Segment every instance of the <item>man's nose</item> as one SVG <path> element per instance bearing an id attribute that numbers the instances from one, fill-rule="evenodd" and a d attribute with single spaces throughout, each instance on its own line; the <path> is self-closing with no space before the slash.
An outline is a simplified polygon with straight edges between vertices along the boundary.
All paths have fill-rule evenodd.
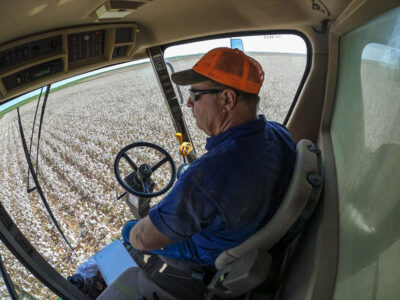
<path id="1" fill-rule="evenodd" d="M 191 98 L 192 97 L 188 97 L 186 105 L 189 107 L 192 107 L 193 106 L 193 102 Z"/>

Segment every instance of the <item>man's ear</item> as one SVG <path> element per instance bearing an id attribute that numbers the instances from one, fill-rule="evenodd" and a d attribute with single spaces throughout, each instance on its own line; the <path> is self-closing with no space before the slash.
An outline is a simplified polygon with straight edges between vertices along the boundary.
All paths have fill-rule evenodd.
<path id="1" fill-rule="evenodd" d="M 223 110 L 223 111 L 228 112 L 232 110 L 235 107 L 238 100 L 237 97 L 237 93 L 232 89 L 228 88 L 221 92 L 221 103 Z"/>

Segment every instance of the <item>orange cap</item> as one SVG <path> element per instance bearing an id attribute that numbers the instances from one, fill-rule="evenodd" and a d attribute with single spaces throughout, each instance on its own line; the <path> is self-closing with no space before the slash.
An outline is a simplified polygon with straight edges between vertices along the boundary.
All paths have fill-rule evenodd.
<path id="1" fill-rule="evenodd" d="M 264 73 L 260 64 L 254 59 L 248 56 L 238 49 L 224 48 L 215 48 L 204 55 L 191 69 L 175 73 L 171 77 L 174 82 L 179 85 L 189 85 L 205 81 L 205 80 L 209 79 L 244 92 L 254 94 L 258 94 L 262 85 L 264 78 Z"/>

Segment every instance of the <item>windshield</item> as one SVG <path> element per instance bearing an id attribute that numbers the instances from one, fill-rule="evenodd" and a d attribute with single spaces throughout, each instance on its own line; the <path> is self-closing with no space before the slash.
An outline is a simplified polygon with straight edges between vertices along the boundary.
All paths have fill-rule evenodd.
<path id="1" fill-rule="evenodd" d="M 0 121 L 1 142 L 0 147 L 0 198 L 4 206 L 22 232 L 46 260 L 65 277 L 75 273 L 77 266 L 113 240 L 120 237 L 120 230 L 124 223 L 132 217 L 124 201 L 115 199 L 124 192 L 115 179 L 113 168 L 115 156 L 125 146 L 133 142 L 144 141 L 155 143 L 166 149 L 178 164 L 183 160 L 178 156 L 178 143 L 175 137 L 172 123 L 149 60 L 142 63 L 82 78 L 55 88 L 49 95 L 43 120 L 39 149 L 38 172 L 38 179 L 55 217 L 68 240 L 74 249 L 73 253 L 53 224 L 37 192 L 27 193 L 27 164 L 22 147 L 18 128 L 17 113 L 15 109 L 2 115 Z M 21 118 L 24 132 L 28 145 L 30 140 L 38 100 L 36 96 L 20 107 Z M 2 251 L 7 269 L 12 275 L 12 279 L 20 286 L 29 287 L 33 284 L 21 265 L 14 265 L 9 252 Z M 40 113 L 39 109 L 33 136 L 31 156 L 34 164 L 36 156 L 38 126 Z M 161 170 L 152 178 L 161 186 L 169 177 L 168 170 Z M 148 151 L 136 152 L 136 158 L 141 159 L 151 156 Z M 33 295 L 40 298 L 44 297 L 39 288 Z M 1 297 L 8 295 L 3 285 Z M 34 186 L 31 176 L 30 189 Z M 152 201 L 159 201 L 159 196 Z"/>

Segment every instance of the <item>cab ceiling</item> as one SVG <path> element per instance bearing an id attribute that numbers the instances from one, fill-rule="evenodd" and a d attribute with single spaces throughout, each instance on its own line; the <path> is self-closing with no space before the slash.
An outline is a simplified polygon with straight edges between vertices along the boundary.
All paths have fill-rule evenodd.
<path id="1" fill-rule="evenodd" d="M 314 27 L 319 28 L 323 19 L 335 20 L 350 2 L 349 0 L 245 0 L 137 0 L 144 3 L 139 8 L 120 20 L 120 22 L 136 22 L 140 30 L 137 42 L 137 48 L 142 49 L 151 46 L 164 44 L 186 39 L 208 35 L 228 32 L 273 29 L 296 29 L 306 32 Z M 92 14 L 105 0 L 92 0 L 88 1 L 76 0 L 36 0 L 32 1 L 20 0 L 1 1 L 0 8 L 0 17 L 2 25 L 0 29 L 0 45 L 10 41 L 38 33 L 69 27 L 99 23 Z"/>

